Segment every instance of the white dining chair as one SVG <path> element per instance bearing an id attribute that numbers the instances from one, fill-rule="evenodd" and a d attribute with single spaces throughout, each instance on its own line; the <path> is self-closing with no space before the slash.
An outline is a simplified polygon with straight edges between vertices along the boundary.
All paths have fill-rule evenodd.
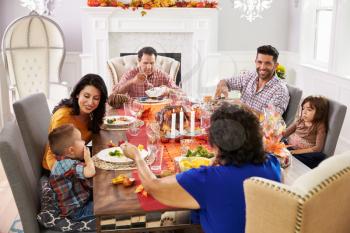
<path id="1" fill-rule="evenodd" d="M 35 93 L 43 92 L 46 96 L 49 103 L 53 100 L 57 101 L 68 96 L 69 90 L 66 84 L 62 82 L 60 74 L 65 54 L 65 44 L 62 31 L 58 25 L 50 18 L 40 15 L 37 12 L 33 11 L 28 15 L 17 19 L 8 26 L 4 34 L 2 41 L 2 56 L 7 74 L 7 81 L 12 94 L 12 101 L 16 100 Z"/>

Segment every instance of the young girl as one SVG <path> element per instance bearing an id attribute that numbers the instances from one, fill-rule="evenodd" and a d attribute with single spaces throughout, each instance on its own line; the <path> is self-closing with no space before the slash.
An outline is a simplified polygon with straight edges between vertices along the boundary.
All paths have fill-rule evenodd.
<path id="1" fill-rule="evenodd" d="M 323 148 L 327 132 L 328 110 L 328 101 L 326 98 L 319 96 L 307 96 L 303 101 L 301 105 L 302 109 L 300 117 L 297 121 L 287 128 L 283 136 L 287 139 L 292 154 L 298 159 L 311 168 L 316 167 L 326 156 L 321 152 Z"/>

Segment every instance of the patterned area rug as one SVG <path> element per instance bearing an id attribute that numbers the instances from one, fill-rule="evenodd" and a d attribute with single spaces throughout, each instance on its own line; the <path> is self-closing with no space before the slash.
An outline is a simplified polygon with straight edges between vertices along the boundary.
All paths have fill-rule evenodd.
<path id="1" fill-rule="evenodd" d="M 20 218 L 18 215 L 17 215 L 13 223 L 12 224 L 11 229 L 10 227 L 9 233 L 24 233 Z"/>

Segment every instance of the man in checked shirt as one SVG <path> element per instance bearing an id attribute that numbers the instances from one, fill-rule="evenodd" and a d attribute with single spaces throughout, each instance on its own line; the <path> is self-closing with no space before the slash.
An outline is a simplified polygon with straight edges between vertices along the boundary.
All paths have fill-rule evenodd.
<path id="1" fill-rule="evenodd" d="M 256 71 L 240 75 L 239 76 L 221 80 L 217 86 L 215 96 L 220 98 L 223 94 L 226 98 L 230 90 L 239 90 L 241 93 L 241 102 L 247 105 L 256 112 L 261 113 L 265 107 L 270 104 L 274 106 L 276 111 L 282 115 L 288 106 L 289 98 L 289 93 L 287 88 L 285 82 L 278 78 L 275 72 L 278 65 L 277 61 L 279 53 L 275 48 L 270 45 L 265 45 L 258 48 L 255 61 L 256 67 Z"/>
<path id="2" fill-rule="evenodd" d="M 138 51 L 138 66 L 130 70 L 124 74 L 118 84 L 113 87 L 113 92 L 116 93 L 128 94 L 131 97 L 142 97 L 146 96 L 145 91 L 151 88 L 165 85 L 169 88 L 174 89 L 179 89 L 169 75 L 155 67 L 155 63 L 157 55 L 157 53 L 155 49 L 151 47 L 145 47 Z"/>

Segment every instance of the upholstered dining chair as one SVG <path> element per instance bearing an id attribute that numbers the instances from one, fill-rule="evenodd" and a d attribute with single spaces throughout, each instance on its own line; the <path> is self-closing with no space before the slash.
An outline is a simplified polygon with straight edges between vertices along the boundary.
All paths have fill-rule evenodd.
<path id="1" fill-rule="evenodd" d="M 50 114 L 46 98 L 42 92 L 37 94 L 33 94 L 15 102 L 13 106 L 17 122 L 13 122 L 5 125 L 9 125 L 3 132 L 5 138 L 3 142 L 0 142 L 0 148 L 1 158 L 7 161 L 2 161 L 7 168 L 5 169 L 20 215 L 23 227 L 25 232 L 56 232 L 41 227 L 37 231 L 39 216 L 37 216 L 38 212 L 40 216 L 40 221 L 53 229 L 82 229 L 88 222 L 71 222 L 65 218 L 60 218 L 59 213 L 52 209 L 43 211 L 43 200 L 46 194 L 40 192 L 40 188 L 43 188 L 43 183 L 42 173 L 43 175 L 42 161 L 46 144 L 48 140 L 48 131 L 50 119 Z M 40 203 L 39 197 L 40 193 L 42 199 Z M 48 202 L 44 202 L 46 206 Z"/>
<path id="2" fill-rule="evenodd" d="M 246 205 L 246 224 L 245 233 L 326 233 L 334 232 L 339 233 L 346 233 L 350 232 L 350 221 L 349 223 L 350 210 L 349 206 L 350 200 L 350 150 L 345 153 L 333 156 L 323 161 L 319 166 L 296 179 L 292 185 L 287 185 L 262 178 L 256 177 L 250 178 L 244 181 L 244 190 Z"/>
<path id="3" fill-rule="evenodd" d="M 40 208 L 40 185 L 39 185 L 41 174 L 41 163 L 33 163 L 30 159 L 34 156 L 29 156 L 27 153 L 16 121 L 7 122 L 0 135 L 0 157 L 14 197 L 19 213 L 24 232 L 28 233 L 51 232 L 55 231 L 46 231 L 41 228 L 36 218 Z"/>
<path id="4" fill-rule="evenodd" d="M 288 91 L 290 96 L 289 102 L 286 110 L 282 116 L 287 126 L 294 122 L 296 115 L 297 112 L 300 105 L 300 103 L 302 96 L 302 90 L 298 88 L 291 85 L 287 84 Z"/>
<path id="5" fill-rule="evenodd" d="M 7 122 L 0 134 L 0 157 L 15 200 L 23 228 L 23 232 L 28 233 L 56 233 L 63 232 L 50 229 L 46 229 L 40 225 L 37 219 L 37 215 L 39 212 L 42 204 L 41 199 L 42 192 L 40 192 L 42 179 L 42 168 L 41 161 L 38 163 L 35 162 L 34 156 L 27 153 L 17 122 L 14 120 L 10 122 Z M 46 224 L 57 224 L 58 221 L 63 221 L 57 217 Z M 85 223 L 79 223 L 82 228 Z"/>
<path id="6" fill-rule="evenodd" d="M 49 109 L 45 95 L 42 92 L 37 94 L 33 94 L 15 102 L 13 105 L 14 112 L 19 126 L 26 150 L 33 168 L 36 168 L 33 172 L 37 175 L 41 174 L 41 166 L 37 167 L 36 164 L 40 164 L 41 165 L 45 147 L 48 140 L 48 132 L 50 120 L 50 114 Z"/>
<path id="7" fill-rule="evenodd" d="M 2 55 L 7 73 L 7 77 L 13 100 L 19 99 L 34 93 L 43 92 L 50 101 L 54 102 L 68 96 L 69 91 L 67 85 L 61 81 L 60 73 L 65 55 L 65 44 L 63 34 L 58 24 L 49 18 L 32 11 L 29 15 L 17 19 L 8 26 L 4 34 L 2 41 Z"/>
<path id="8" fill-rule="evenodd" d="M 336 101 L 328 98 L 329 102 L 328 124 L 328 129 L 324 147 L 322 152 L 328 157 L 332 156 L 334 154 L 338 140 L 342 127 L 345 117 L 347 109 L 347 106 Z"/>
<path id="9" fill-rule="evenodd" d="M 107 61 L 107 66 L 112 79 L 113 85 L 117 84 L 121 78 L 124 73 L 130 69 L 136 67 L 137 65 L 138 59 L 137 55 L 126 55 L 128 56 L 116 57 L 111 59 Z M 180 62 L 179 62 L 172 58 L 159 55 L 158 55 L 156 59 L 156 67 L 168 74 L 175 82 L 180 66 Z"/>

